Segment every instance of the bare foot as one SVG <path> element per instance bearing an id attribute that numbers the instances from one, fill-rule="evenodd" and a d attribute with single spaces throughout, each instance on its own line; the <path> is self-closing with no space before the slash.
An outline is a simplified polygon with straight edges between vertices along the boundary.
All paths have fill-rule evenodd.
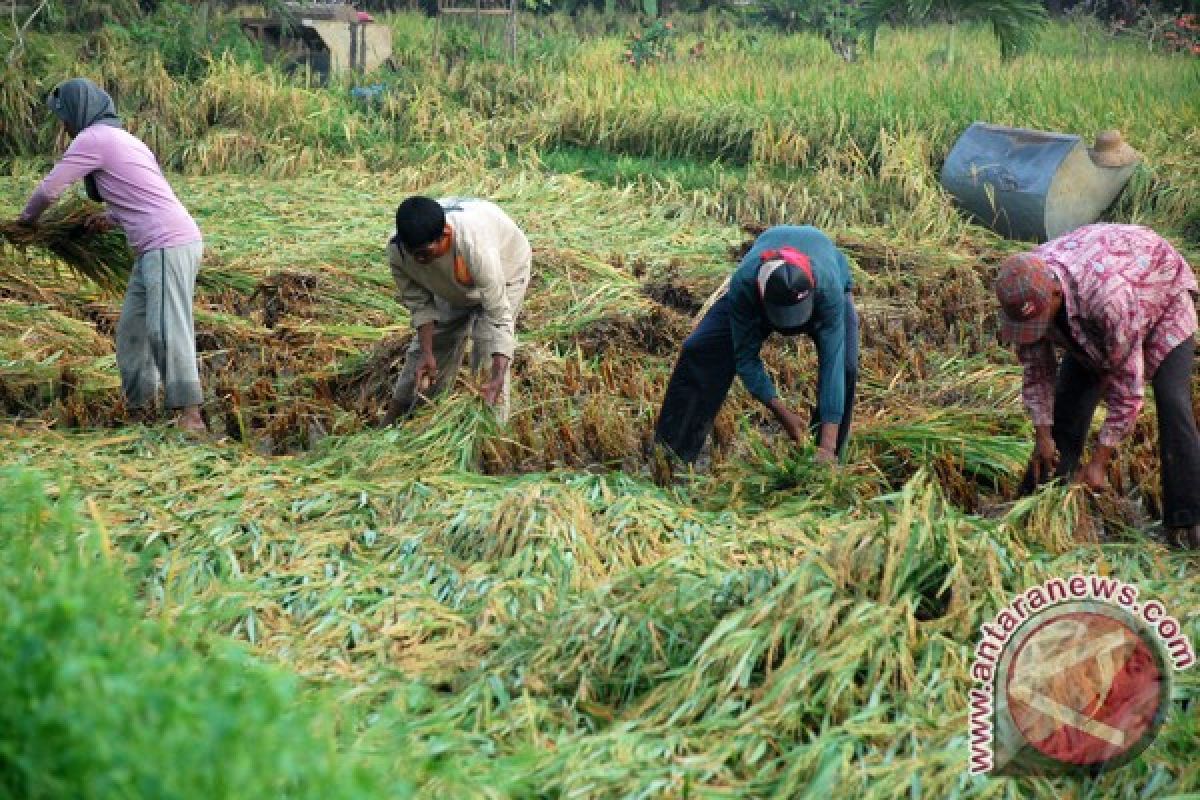
<path id="1" fill-rule="evenodd" d="M 207 432 L 207 427 L 200 413 L 199 406 L 185 408 L 175 422 L 175 426 L 179 429 L 186 432 L 203 434 Z"/>

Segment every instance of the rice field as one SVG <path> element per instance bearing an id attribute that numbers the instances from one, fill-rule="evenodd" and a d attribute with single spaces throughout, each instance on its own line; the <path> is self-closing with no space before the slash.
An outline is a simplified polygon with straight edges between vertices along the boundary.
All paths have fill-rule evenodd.
<path id="1" fill-rule="evenodd" d="M 1091 134 L 1116 125 L 1147 159 L 1110 218 L 1155 225 L 1200 265 L 1198 60 L 1150 54 L 1086 28 L 1054 27 L 1032 56 L 1002 64 L 981 31 L 956 30 L 956 59 L 929 59 L 950 29 L 885 32 L 878 55 L 858 65 L 843 65 L 820 40 L 692 24 L 681 36 L 706 41 L 705 57 L 638 71 L 619 66 L 620 36 L 577 40 L 543 22 L 515 67 L 468 60 L 443 73 L 420 63 L 429 31 L 424 19 L 393 18 L 400 67 L 380 108 L 358 108 L 341 92 L 226 59 L 195 82 L 175 81 L 144 52 L 142 69 L 122 69 L 123 45 L 100 32 L 100 58 L 76 65 L 70 43 L 46 58 L 117 87 L 132 128 L 155 149 L 207 239 L 196 304 L 197 341 L 212 440 L 190 441 L 165 426 L 127 424 L 111 344 L 121 298 L 36 250 L 0 250 L 0 431 L 5 482 L 74 512 L 45 535 L 97 546 L 139 614 L 194 656 L 229 646 L 296 682 L 272 714 L 294 714 L 317 763 L 340 758 L 359 776 L 304 790 L 326 795 L 441 798 L 1184 797 L 1200 791 L 1197 670 L 1176 674 L 1172 712 L 1156 742 L 1129 766 L 1089 780 L 968 777 L 968 669 L 980 626 L 1022 588 L 1077 572 L 1115 575 L 1161 600 L 1200 643 L 1200 561 L 1162 546 L 1152 530 L 1161 502 L 1152 403 L 1116 460 L 1113 491 L 1095 498 L 1072 486 L 1014 498 L 1032 440 L 1014 359 L 997 341 L 990 280 L 999 257 L 1020 248 L 962 220 L 937 184 L 937 169 L 960 129 L 975 119 Z M 650 446 L 653 423 L 675 355 L 701 306 L 760 227 L 785 220 L 823 225 L 851 258 L 863 324 L 859 406 L 846 466 L 820 468 L 736 384 L 696 473 L 670 476 Z M 519 328 L 510 425 L 498 428 L 463 375 L 453 393 L 397 429 L 376 428 L 410 334 L 382 253 L 397 202 L 410 193 L 488 196 L 524 226 L 534 247 L 534 276 Z M 0 203 L 13 217 L 62 142 L 40 118 L 22 129 L 17 112 L 52 72 L 44 65 L 2 91 Z M 811 344 L 773 338 L 764 356 L 785 397 L 803 410 L 813 403 L 815 358 Z M 303 781 L 261 790 L 300 797 Z M 212 786 L 205 796 L 242 797 L 236 786 Z"/>

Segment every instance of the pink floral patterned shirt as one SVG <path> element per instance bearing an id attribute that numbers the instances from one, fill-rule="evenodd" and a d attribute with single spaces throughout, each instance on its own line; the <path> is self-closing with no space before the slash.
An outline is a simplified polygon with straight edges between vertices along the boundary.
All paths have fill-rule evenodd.
<path id="1" fill-rule="evenodd" d="M 1107 415 L 1099 435 L 1101 445 L 1117 446 L 1131 431 L 1144 400 L 1144 383 L 1174 348 L 1195 334 L 1197 327 L 1195 296 L 1199 293 L 1196 276 L 1186 261 L 1166 240 L 1148 228 L 1133 225 L 1098 224 L 1081 227 L 1034 249 L 1056 275 L 1063 290 L 1074 355 L 1102 376 Z M 1052 425 L 1057 358 L 1050 336 L 1018 348 L 1018 357 L 1024 369 L 1023 398 L 1036 426 Z"/>

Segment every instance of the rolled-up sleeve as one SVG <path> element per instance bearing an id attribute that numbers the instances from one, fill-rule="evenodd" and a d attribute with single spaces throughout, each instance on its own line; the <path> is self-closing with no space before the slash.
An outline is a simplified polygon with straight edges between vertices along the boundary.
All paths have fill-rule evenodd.
<path id="1" fill-rule="evenodd" d="M 1022 399 L 1029 412 L 1034 426 L 1041 427 L 1049 426 L 1053 424 L 1055 378 L 1058 364 L 1052 343 L 1044 338 L 1036 342 L 1018 347 L 1017 351 L 1018 359 L 1023 369 Z"/>
<path id="2" fill-rule="evenodd" d="M 515 350 L 515 318 L 508 297 L 505 274 L 498 252 L 495 248 L 487 247 L 478 251 L 477 258 L 470 261 L 468 266 L 480 295 L 480 304 L 483 309 L 487 340 L 493 355 L 503 355 L 511 360 Z"/>
<path id="3" fill-rule="evenodd" d="M 61 159 L 51 170 L 31 195 L 19 218 L 23 222 L 35 222 L 47 208 L 53 204 L 70 185 L 104 166 L 102 153 L 99 148 L 95 147 L 93 139 L 84 132 L 75 138 Z"/>
<path id="4" fill-rule="evenodd" d="M 778 396 L 777 392 L 761 358 L 761 349 L 764 339 L 762 331 L 762 321 L 753 304 L 753 299 L 734 288 L 730 291 L 731 331 L 736 372 L 748 392 L 765 405 Z"/>
<path id="5" fill-rule="evenodd" d="M 845 297 L 842 293 L 823 292 L 818 296 L 814 329 L 812 336 L 818 356 L 817 413 L 820 424 L 840 424 L 843 418 L 845 402 L 845 358 L 846 346 L 845 313 Z"/>
<path id="6" fill-rule="evenodd" d="M 1115 292 L 1105 304 L 1103 318 L 1105 351 L 1109 360 L 1104 389 L 1106 416 L 1098 437 L 1100 444 L 1112 447 L 1119 445 L 1131 432 L 1144 402 L 1144 358 L 1140 307 L 1130 288 L 1126 286 L 1123 291 Z"/>
<path id="7" fill-rule="evenodd" d="M 437 323 L 439 317 L 436 307 L 433 294 L 410 278 L 397 262 L 399 256 L 392 252 L 389 261 L 392 276 L 397 288 L 396 300 L 409 311 L 413 327 L 418 329 L 424 325 L 431 322 Z"/>

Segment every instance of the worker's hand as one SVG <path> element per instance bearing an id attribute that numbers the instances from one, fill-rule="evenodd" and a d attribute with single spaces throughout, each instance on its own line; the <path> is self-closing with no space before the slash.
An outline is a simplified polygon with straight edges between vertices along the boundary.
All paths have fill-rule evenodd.
<path id="1" fill-rule="evenodd" d="M 792 440 L 798 444 L 803 444 L 805 432 L 803 420 L 786 406 L 780 397 L 776 396 L 766 404 Z"/>
<path id="2" fill-rule="evenodd" d="M 497 378 L 493 378 L 483 385 L 481 389 L 481 394 L 483 398 L 489 405 L 494 406 L 499 402 L 503 394 L 504 382 L 504 375 L 501 375 Z"/>
<path id="3" fill-rule="evenodd" d="M 417 366 L 415 377 L 416 387 L 418 392 L 424 392 L 437 381 L 438 375 L 438 367 L 435 356 L 430 352 L 423 352 Z"/>
<path id="4" fill-rule="evenodd" d="M 1059 454 L 1049 427 L 1038 427 L 1032 459 L 1033 478 L 1038 483 L 1048 480 L 1053 476 L 1058 464 Z"/>
<path id="5" fill-rule="evenodd" d="M 90 234 L 96 235 L 105 233 L 113 229 L 113 223 L 106 214 L 100 213 L 92 213 L 84 220 L 83 225 L 85 231 Z"/>
<path id="6" fill-rule="evenodd" d="M 1078 482 L 1082 484 L 1091 490 L 1097 492 L 1103 491 L 1107 486 L 1107 477 L 1105 467 L 1092 460 L 1082 467 L 1077 474 L 1076 478 Z"/>
<path id="7" fill-rule="evenodd" d="M 791 439 L 797 444 L 803 444 L 806 437 L 806 433 L 804 421 L 796 414 L 785 408 L 779 418 L 780 422 Z"/>

